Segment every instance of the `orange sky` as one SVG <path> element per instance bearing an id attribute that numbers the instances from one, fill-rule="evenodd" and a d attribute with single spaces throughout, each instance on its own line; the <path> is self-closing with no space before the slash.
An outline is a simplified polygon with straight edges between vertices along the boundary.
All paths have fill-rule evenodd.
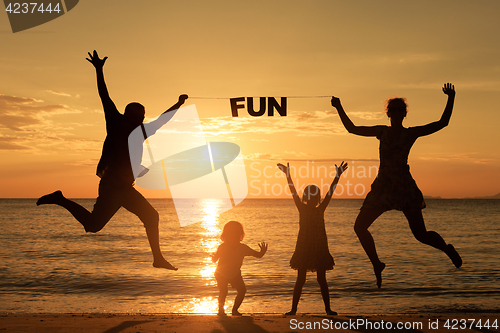
<path id="1" fill-rule="evenodd" d="M 109 58 L 105 66 L 105 75 L 111 97 L 121 111 L 129 102 L 138 101 L 146 106 L 146 116 L 153 118 L 175 103 L 179 94 L 213 97 L 338 95 L 353 122 L 359 125 L 389 124 L 383 112 L 383 100 L 394 95 L 406 97 L 410 106 L 406 127 L 438 120 L 447 101 L 441 89 L 444 82 L 454 82 L 457 92 L 455 107 L 449 126 L 436 134 L 418 139 L 410 155 L 411 171 L 424 195 L 448 197 L 488 196 L 500 193 L 500 114 L 498 104 L 500 93 L 500 46 L 498 42 L 500 1 L 382 1 L 233 1 L 178 1 L 84 0 L 71 11 L 54 21 L 13 35 L 6 14 L 0 15 L 0 70 L 2 77 L 0 84 L 0 197 L 36 197 L 59 188 L 69 197 L 96 197 L 98 181 L 95 171 L 105 133 L 104 119 L 96 87 L 94 69 L 85 59 L 87 52 L 95 49 Z M 341 180 L 344 197 L 364 197 L 375 174 L 367 171 L 378 166 L 378 141 L 374 138 L 356 137 L 345 132 L 328 98 L 288 99 L 288 117 L 251 117 L 242 110 L 239 118 L 232 118 L 229 100 L 208 100 L 188 99 L 187 104 L 196 104 L 207 140 L 235 142 L 240 146 L 246 162 L 250 197 L 283 197 L 285 179 L 276 174 L 276 162 L 288 162 L 303 172 L 296 185 L 330 183 L 331 177 L 311 175 L 320 168 L 330 170 L 334 164 L 346 160 L 355 168 Z M 165 192 L 144 190 L 147 196 L 164 196 Z"/>

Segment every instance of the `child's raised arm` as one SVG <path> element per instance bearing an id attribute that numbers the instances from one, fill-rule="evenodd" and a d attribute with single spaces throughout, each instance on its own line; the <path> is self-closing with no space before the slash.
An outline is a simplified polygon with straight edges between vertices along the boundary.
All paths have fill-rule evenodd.
<path id="1" fill-rule="evenodd" d="M 293 183 L 293 180 L 291 179 L 289 163 L 288 162 L 286 166 L 280 163 L 277 165 L 280 170 L 285 173 L 286 177 L 287 177 L 288 185 L 292 194 L 292 196 L 297 207 L 301 204 L 301 200 L 300 199 Z"/>
<path id="2" fill-rule="evenodd" d="M 260 250 L 259 252 L 252 249 L 248 247 L 248 248 L 250 251 L 244 255 L 248 256 L 252 256 L 258 258 L 262 258 L 267 251 L 268 247 L 268 244 L 264 242 L 262 242 L 258 244 L 260 248 Z"/>
<path id="3" fill-rule="evenodd" d="M 325 197 L 323 201 L 321 202 L 320 207 L 324 207 L 326 210 L 326 207 L 329 203 L 337 185 L 340 178 L 342 174 L 348 167 L 348 163 L 343 161 L 340 166 L 341 167 L 337 167 L 337 165 L 335 165 L 336 169 L 336 176 L 333 181 L 330 187 L 328 192 Z"/>
<path id="4" fill-rule="evenodd" d="M 268 248 L 268 244 L 264 242 L 262 242 L 258 244 L 260 248 L 260 251 L 257 257 L 259 258 L 263 257 L 265 253 L 266 253 Z"/>

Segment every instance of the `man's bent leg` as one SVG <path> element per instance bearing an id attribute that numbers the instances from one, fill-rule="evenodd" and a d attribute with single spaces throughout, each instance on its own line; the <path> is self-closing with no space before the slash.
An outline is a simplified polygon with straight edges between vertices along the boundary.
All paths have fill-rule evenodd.
<path id="1" fill-rule="evenodd" d="M 40 197 L 37 202 L 37 205 L 54 204 L 61 206 L 70 212 L 76 220 L 82 224 L 86 232 L 96 232 L 102 229 L 104 226 L 115 213 L 119 209 L 120 205 L 116 197 L 112 195 L 107 195 L 100 190 L 100 194 L 96 201 L 93 211 L 89 212 L 87 209 L 75 202 L 66 198 L 59 190 L 47 195 Z"/>
<path id="2" fill-rule="evenodd" d="M 143 196 L 136 190 L 132 187 L 128 192 L 125 197 L 122 204 L 124 208 L 138 216 L 145 226 L 146 232 L 153 256 L 154 259 L 153 266 L 159 268 L 164 268 L 172 270 L 177 270 L 177 268 L 172 265 L 164 258 L 160 248 L 159 239 L 159 214 Z"/>

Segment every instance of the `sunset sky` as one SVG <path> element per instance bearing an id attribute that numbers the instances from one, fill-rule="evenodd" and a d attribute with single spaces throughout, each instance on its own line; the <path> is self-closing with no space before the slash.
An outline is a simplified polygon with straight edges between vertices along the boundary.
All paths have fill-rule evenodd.
<path id="1" fill-rule="evenodd" d="M 408 99 L 409 113 L 404 123 L 406 127 L 424 124 L 440 119 L 447 99 L 441 89 L 445 82 L 454 83 L 457 92 L 454 111 L 449 126 L 436 134 L 418 139 L 410 154 L 411 173 L 425 196 L 453 198 L 495 195 L 500 192 L 500 44 L 498 38 L 500 27 L 500 1 L 319 1 L 192 1 L 84 0 L 68 13 L 50 22 L 22 32 L 12 33 L 6 12 L 0 16 L 0 184 L 0 198 L 35 198 L 60 188 L 69 197 L 96 197 L 99 178 L 94 174 L 105 136 L 104 117 L 96 86 L 94 67 L 84 59 L 89 51 L 96 49 L 101 57 L 108 56 L 104 71 L 110 95 L 121 112 L 129 102 L 137 101 L 146 106 L 146 117 L 154 118 L 175 103 L 179 95 L 185 93 L 192 97 L 338 96 L 351 119 L 358 125 L 390 124 L 384 113 L 384 100 L 395 95 Z M 374 169 L 378 164 L 378 140 L 347 134 L 328 98 L 288 98 L 288 116 L 251 117 L 243 108 L 237 118 L 232 118 L 229 99 L 204 100 L 191 98 L 185 104 L 195 103 L 207 141 L 227 141 L 239 144 L 246 164 L 250 197 L 286 197 L 282 190 L 286 182 L 274 165 L 287 162 L 304 172 L 295 178 L 298 187 L 311 182 L 330 184 L 331 176 L 312 174 L 320 167 L 328 171 L 345 159 L 352 167 L 341 181 L 341 197 L 364 197 L 375 175 Z M 140 190 L 149 197 L 169 196 L 165 191 Z"/>

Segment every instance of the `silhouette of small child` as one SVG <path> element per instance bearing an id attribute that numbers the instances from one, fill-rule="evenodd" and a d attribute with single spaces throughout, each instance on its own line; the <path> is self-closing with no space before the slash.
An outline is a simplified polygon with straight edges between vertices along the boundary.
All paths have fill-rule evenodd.
<path id="1" fill-rule="evenodd" d="M 219 297 L 218 302 L 219 306 L 218 315 L 225 315 L 224 307 L 226 298 L 228 291 L 228 283 L 237 290 L 237 295 L 232 310 L 232 315 L 237 316 L 242 316 L 238 310 L 244 298 L 246 291 L 246 287 L 241 275 L 241 266 L 245 256 L 252 256 L 260 259 L 266 252 L 269 246 L 265 242 L 259 243 L 260 252 L 255 251 L 245 244 L 241 243 L 245 235 L 243 226 L 240 222 L 234 221 L 229 221 L 224 227 L 221 236 L 222 243 L 218 248 L 212 259 L 214 263 L 218 261 L 218 265 L 215 272 L 215 276 L 219 290 Z"/>
<path id="2" fill-rule="evenodd" d="M 327 315 L 336 315 L 337 313 L 331 310 L 330 303 L 328 286 L 326 278 L 326 270 L 332 270 L 335 263 L 329 251 L 324 219 L 324 213 L 332 197 L 333 193 L 342 173 L 347 169 L 347 163 L 342 162 L 340 168 L 336 166 L 337 174 L 333 181 L 325 197 L 322 202 L 320 190 L 316 185 L 310 185 L 305 188 L 302 199 L 300 199 L 291 178 L 289 165 L 278 164 L 278 168 L 286 174 L 289 187 L 296 206 L 299 211 L 299 231 L 295 250 L 290 262 L 290 267 L 297 270 L 298 272 L 293 294 L 292 309 L 285 315 L 295 315 L 305 281 L 307 271 L 317 272 L 317 280 L 320 286 L 321 292 Z"/>

